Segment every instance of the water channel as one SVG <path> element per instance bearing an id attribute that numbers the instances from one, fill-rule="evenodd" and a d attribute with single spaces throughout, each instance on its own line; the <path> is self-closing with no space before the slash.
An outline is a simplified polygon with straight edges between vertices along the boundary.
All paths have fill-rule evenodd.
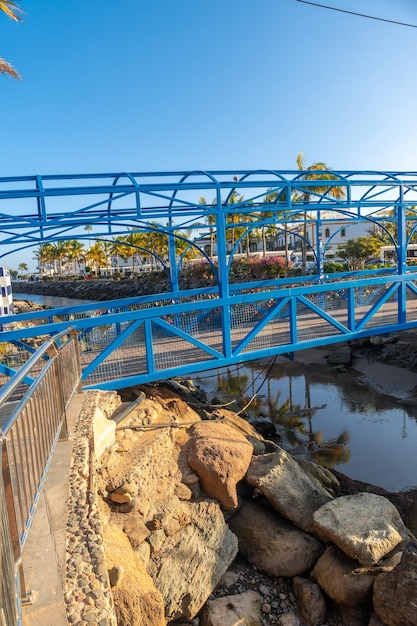
<path id="1" fill-rule="evenodd" d="M 337 374 L 331 367 L 301 364 L 295 360 L 283 363 L 247 364 L 197 375 L 194 382 L 207 391 L 210 399 L 216 397 L 223 405 L 232 402 L 230 409 L 236 411 L 242 410 L 249 420 L 261 418 L 280 445 L 295 454 L 335 469 L 352 478 L 379 486 L 391 491 L 417 490 L 417 406 L 405 406 L 391 397 L 381 394 L 360 382 L 360 375 L 353 371 Z M 84 300 L 16 293 L 15 298 L 51 307 L 56 307 L 89 302 Z"/>
<path id="2" fill-rule="evenodd" d="M 270 438 L 295 455 L 337 470 L 354 479 L 373 484 L 395 492 L 417 488 L 417 407 L 401 406 L 397 400 L 381 394 L 358 382 L 359 374 L 351 371 L 339 375 L 328 366 L 309 365 L 289 361 L 270 368 L 266 363 L 262 368 L 258 364 L 220 370 L 214 375 L 204 375 L 196 378 L 196 382 L 207 391 L 210 399 L 215 398 L 224 405 L 238 397 L 237 404 L 231 404 L 229 408 L 238 411 L 244 408 L 244 415 L 251 421 L 258 421 L 261 414 Z"/>

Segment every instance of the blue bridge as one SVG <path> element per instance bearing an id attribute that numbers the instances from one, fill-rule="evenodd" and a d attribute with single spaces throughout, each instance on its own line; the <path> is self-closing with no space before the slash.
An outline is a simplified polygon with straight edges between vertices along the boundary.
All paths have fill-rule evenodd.
<path id="1" fill-rule="evenodd" d="M 169 287 L 160 293 L 2 317 L 0 372 L 4 378 L 12 375 L 46 336 L 53 336 L 70 327 L 77 330 L 84 388 L 114 389 L 175 376 L 189 376 L 201 371 L 313 347 L 417 327 L 417 265 L 406 255 L 417 234 L 417 172 L 287 171 L 254 171 L 166 172 L 36 176 L 0 178 L 0 217 L 1 265 L 7 265 L 7 255 L 12 251 L 69 239 L 100 239 L 110 241 L 127 232 L 141 234 L 140 244 L 131 244 L 139 253 L 149 255 L 167 278 Z M 358 232 L 383 236 L 391 251 L 391 264 L 377 269 L 364 269 L 325 274 L 333 242 L 356 237 Z M 261 262 L 268 240 L 287 260 L 290 252 L 300 251 L 304 270 L 307 257 L 313 261 L 315 272 L 293 276 L 286 261 L 282 276 L 268 275 L 268 258 L 264 258 L 264 276 L 255 278 L 243 273 L 238 282 L 231 278 L 232 263 L 240 263 L 248 271 L 244 262 L 254 241 L 259 242 Z M 184 278 L 190 265 L 208 278 L 206 285 L 191 288 Z M 150 244 L 155 232 L 161 236 L 159 249 Z"/>

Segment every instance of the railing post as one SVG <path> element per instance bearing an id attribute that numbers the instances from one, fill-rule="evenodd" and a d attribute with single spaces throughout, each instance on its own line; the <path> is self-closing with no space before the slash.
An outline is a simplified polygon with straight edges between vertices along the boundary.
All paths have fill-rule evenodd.
<path id="1" fill-rule="evenodd" d="M 61 370 L 61 362 L 58 345 L 54 342 L 51 342 L 51 344 L 47 351 L 47 353 L 50 359 L 54 359 L 53 371 L 57 381 L 57 386 L 59 390 L 58 399 L 60 406 L 60 411 L 62 418 L 62 424 L 59 436 L 59 440 L 66 440 L 68 436 L 67 417 L 65 403 L 63 382 Z"/>

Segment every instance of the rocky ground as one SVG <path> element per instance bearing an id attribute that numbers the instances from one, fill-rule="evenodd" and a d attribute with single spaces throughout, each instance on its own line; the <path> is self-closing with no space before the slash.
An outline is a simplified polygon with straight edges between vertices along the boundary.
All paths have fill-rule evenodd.
<path id="1" fill-rule="evenodd" d="M 259 569 L 238 555 L 211 594 L 206 605 L 223 597 L 230 607 L 250 591 L 261 597 L 261 615 L 256 623 L 257 626 L 312 626 L 312 621 L 301 619 L 302 612 L 294 585 L 296 579 L 283 577 L 269 576 Z M 374 614 L 369 622 L 369 615 L 364 618 L 360 611 L 356 613 L 353 607 L 342 615 L 336 604 L 328 600 L 328 607 L 325 621 L 316 622 L 330 626 L 384 626 L 382 622 Z M 393 502 L 406 520 L 410 510 L 410 504 L 402 494 L 390 494 L 381 489 L 351 480 L 337 473 L 341 486 L 341 495 L 354 494 L 361 492 L 369 492 L 384 496 Z M 173 396 L 164 392 L 164 387 L 155 385 L 150 396 L 164 401 L 170 412 L 177 406 L 186 422 L 193 419 L 195 403 L 190 399 L 194 409 L 187 409 L 183 402 L 187 403 L 187 397 L 183 396 L 181 401 L 174 401 Z M 107 544 L 106 549 L 107 558 L 117 562 L 117 554 L 120 549 L 120 536 L 116 533 L 114 524 L 106 523 Z M 123 607 L 124 615 L 118 614 L 119 625 L 130 624 L 126 601 L 115 591 L 115 604 Z M 173 621 L 171 626 L 201 626 L 208 623 L 199 615 L 188 621 Z M 138 391 L 128 389 L 122 392 L 123 402 L 131 401 Z M 128 451 L 132 443 L 130 436 L 118 441 L 123 450 Z M 124 566 L 126 571 L 131 571 L 128 562 L 128 551 L 124 550 Z M 114 513 L 104 512 L 104 518 L 118 520 Z M 125 471 L 123 466 L 118 465 L 117 474 Z M 130 584 L 128 594 L 132 595 L 134 585 Z M 132 570 L 138 565 L 133 561 L 131 565 Z M 147 626 L 161 623 L 150 621 Z M 189 415 L 184 415 L 184 411 L 189 411 Z M 247 626 L 246 622 L 242 621 L 242 626 Z M 218 626 L 221 622 L 213 622 Z M 109 461 L 104 461 L 105 467 Z"/>
<path id="2" fill-rule="evenodd" d="M 410 329 L 392 335 L 387 337 L 376 337 L 364 340 L 359 340 L 352 343 L 352 346 L 355 351 L 361 353 L 370 358 L 389 365 L 417 372 L 417 329 Z"/>

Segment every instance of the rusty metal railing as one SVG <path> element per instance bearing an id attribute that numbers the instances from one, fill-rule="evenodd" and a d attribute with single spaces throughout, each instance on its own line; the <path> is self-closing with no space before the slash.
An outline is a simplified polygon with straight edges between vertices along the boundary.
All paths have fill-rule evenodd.
<path id="1" fill-rule="evenodd" d="M 47 340 L 3 387 L 0 393 L 0 446 L 2 465 L 0 477 L 0 497 L 2 501 L 0 509 L 0 552 L 2 575 L 0 583 L 0 626 L 21 623 L 21 603 L 28 599 L 21 560 L 24 547 L 57 440 L 67 435 L 66 410 L 72 397 L 80 388 L 81 371 L 76 330 L 70 328 Z"/>

